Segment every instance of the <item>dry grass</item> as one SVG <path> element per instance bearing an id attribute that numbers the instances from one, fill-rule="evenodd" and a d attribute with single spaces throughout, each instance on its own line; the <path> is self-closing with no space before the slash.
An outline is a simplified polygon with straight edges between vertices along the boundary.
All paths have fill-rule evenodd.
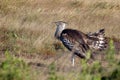
<path id="1" fill-rule="evenodd" d="M 67 22 L 68 22 L 68 24 L 67 28 L 71 28 L 80 30 L 86 33 L 96 31 L 102 28 L 105 28 L 107 37 L 113 37 L 119 39 L 120 39 L 120 32 L 119 34 L 120 28 L 120 1 L 118 0 L 113 1 L 113 0 L 62 0 L 0 0 L 0 44 L 2 47 L 0 48 L 0 52 L 3 53 L 7 49 L 15 54 L 30 54 L 28 53 L 35 54 L 33 53 L 42 54 L 53 55 L 58 54 L 56 55 L 61 55 L 62 51 L 66 51 L 62 45 L 62 44 L 55 40 L 54 36 L 55 28 L 56 30 L 55 24 L 53 24 L 54 21 L 58 21 L 61 20 Z M 60 68 L 69 67 L 69 64 L 65 64 L 70 61 L 69 60 L 64 58 L 66 58 L 64 55 L 63 57 L 59 59 L 57 65 L 61 65 Z M 51 59 L 49 60 L 44 61 L 42 62 L 47 64 L 45 65 L 48 65 L 56 59 Z M 71 79 L 71 76 L 75 76 L 71 72 L 66 74 L 66 73 L 63 75 L 67 76 L 69 74 L 69 79 Z M 60 71 L 59 74 L 63 74 L 64 71 Z M 40 75 L 43 76 L 43 80 L 45 78 L 43 73 Z M 62 62 L 63 59 L 68 60 L 62 63 L 63 61 Z M 37 59 L 37 61 L 41 60 L 43 59 Z M 61 51 L 59 53 L 59 50 L 63 50 Z"/>
<path id="2" fill-rule="evenodd" d="M 41 48 L 42 50 L 45 54 L 47 49 L 48 53 L 50 52 L 48 51 L 55 47 L 51 44 L 53 44 L 55 39 L 54 38 L 55 25 L 52 22 L 56 21 L 61 20 L 68 22 L 68 28 L 72 28 L 80 30 L 87 33 L 88 32 L 96 31 L 97 30 L 101 28 L 105 28 L 106 30 L 106 36 L 111 37 L 120 38 L 119 30 L 120 30 L 119 22 L 120 16 L 120 1 L 118 0 L 114 1 L 110 0 L 100 0 L 102 1 L 95 0 L 94 2 L 90 0 L 75 0 L 77 1 L 71 0 L 72 1 L 66 0 L 43 0 L 45 1 L 37 0 L 3 0 L 5 1 L 0 0 L 0 28 L 2 29 L 3 27 L 9 30 L 16 31 L 19 36 L 18 41 L 22 39 L 23 43 L 28 43 L 28 45 L 34 46 L 38 51 L 40 53 Z M 46 50 L 46 45 L 44 44 L 46 44 L 54 47 L 48 47 Z M 23 40 L 23 36 L 27 38 Z M 43 50 L 44 48 L 45 46 L 45 50 Z M 53 52 L 50 53 L 54 53 L 54 49 Z"/>

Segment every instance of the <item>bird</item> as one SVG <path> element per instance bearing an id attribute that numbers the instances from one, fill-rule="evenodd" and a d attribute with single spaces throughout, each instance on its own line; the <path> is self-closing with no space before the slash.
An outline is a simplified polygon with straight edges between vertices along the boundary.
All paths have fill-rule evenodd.
<path id="1" fill-rule="evenodd" d="M 75 56 L 77 56 L 83 59 L 86 59 L 87 57 L 86 52 L 87 54 L 87 51 L 91 49 L 99 50 L 103 50 L 107 47 L 105 45 L 106 43 L 104 38 L 105 34 L 104 35 L 105 30 L 103 29 L 98 30 L 98 31 L 93 33 L 91 32 L 87 33 L 87 34 L 82 32 L 82 31 L 79 30 L 66 28 L 66 25 L 69 23 L 62 21 L 53 22 L 56 24 L 56 30 L 54 35 L 56 39 L 57 39 L 62 42 L 65 47 L 70 51 L 72 52 L 71 60 L 72 62 L 72 66 L 76 65 L 75 64 Z"/>

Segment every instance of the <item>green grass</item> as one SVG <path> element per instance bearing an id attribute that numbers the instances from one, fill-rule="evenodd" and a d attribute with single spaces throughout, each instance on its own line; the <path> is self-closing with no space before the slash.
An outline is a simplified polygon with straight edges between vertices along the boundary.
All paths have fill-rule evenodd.
<path id="1" fill-rule="evenodd" d="M 49 66 L 49 76 L 48 80 L 58 80 L 58 78 L 56 74 L 55 64 L 53 63 L 52 62 Z"/>
<path id="2" fill-rule="evenodd" d="M 30 80 L 31 79 L 32 80 L 30 74 L 30 69 L 26 63 L 22 60 L 18 58 L 16 58 L 7 51 L 5 53 L 5 57 L 6 57 L 4 61 L 0 64 L 0 80 L 24 80 L 22 79 L 26 80 Z"/>

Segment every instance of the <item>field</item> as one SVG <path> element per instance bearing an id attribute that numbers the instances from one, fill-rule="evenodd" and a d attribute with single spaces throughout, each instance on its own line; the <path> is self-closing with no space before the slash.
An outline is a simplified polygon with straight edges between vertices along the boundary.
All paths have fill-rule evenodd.
<path id="1" fill-rule="evenodd" d="M 62 0 L 0 0 L 0 80 L 56 80 L 120 80 L 120 25 L 120 1 L 118 0 Z M 70 28 L 79 30 L 85 33 L 92 32 L 94 32 L 100 29 L 105 28 L 105 36 L 112 40 L 110 40 L 108 49 L 104 51 L 100 52 L 96 52 L 96 60 L 89 64 L 84 60 L 77 58 L 76 59 L 75 67 L 71 67 L 71 60 L 70 62 L 71 53 L 62 45 L 60 41 L 59 41 L 54 38 L 54 34 L 56 27 L 54 23 L 52 23 L 56 21 L 64 21 L 68 23 L 67 28 Z"/>

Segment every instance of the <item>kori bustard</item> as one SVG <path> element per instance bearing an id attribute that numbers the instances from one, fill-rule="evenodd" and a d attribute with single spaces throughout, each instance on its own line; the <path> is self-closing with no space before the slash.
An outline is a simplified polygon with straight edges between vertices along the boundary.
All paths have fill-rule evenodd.
<path id="1" fill-rule="evenodd" d="M 80 31 L 73 29 L 68 29 L 64 28 L 66 27 L 66 22 L 60 21 L 56 22 L 55 23 L 57 28 L 56 29 L 55 33 L 55 37 L 62 42 L 65 47 L 72 52 L 72 58 L 71 56 L 72 66 L 74 66 L 74 63 L 75 59 L 74 61 L 75 55 L 76 55 L 81 58 L 84 58 L 85 60 L 86 56 L 86 52 L 90 49 L 103 50 L 107 47 L 105 45 L 106 43 L 104 37 L 104 29 L 100 29 L 100 30 L 94 33 L 90 33 L 86 34 Z"/>

